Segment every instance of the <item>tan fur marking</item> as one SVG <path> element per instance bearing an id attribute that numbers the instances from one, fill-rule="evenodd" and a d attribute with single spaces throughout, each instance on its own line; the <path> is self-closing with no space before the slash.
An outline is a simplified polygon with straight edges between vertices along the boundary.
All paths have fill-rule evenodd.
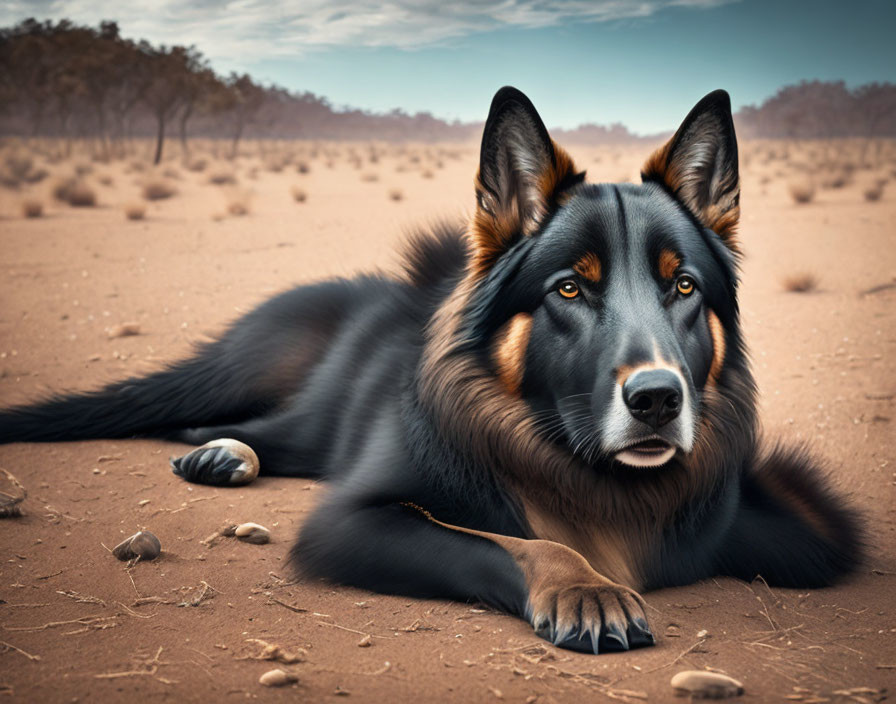
<path id="1" fill-rule="evenodd" d="M 497 335 L 493 355 L 499 377 L 508 393 L 515 395 L 519 394 L 525 368 L 525 354 L 528 344 L 532 322 L 531 314 L 520 313 L 507 322 Z"/>
<path id="2" fill-rule="evenodd" d="M 567 544 L 547 539 L 524 539 L 476 530 L 441 522 L 420 506 L 404 503 L 408 507 L 418 510 L 430 521 L 448 529 L 480 537 L 494 542 L 510 555 L 522 571 L 529 593 L 529 606 L 534 620 L 552 613 L 558 628 L 574 624 L 589 615 L 599 622 L 601 608 L 618 610 L 620 601 L 629 609 L 631 618 L 641 615 L 636 612 L 644 606 L 643 600 L 631 585 L 634 580 L 624 581 L 614 580 L 596 570 L 593 562 Z M 611 613 L 605 611 L 604 618 L 624 619 L 623 612 Z M 562 598 L 564 593 L 574 592 L 577 596 L 571 600 Z M 579 607 L 591 610 L 593 614 L 578 613 Z"/>
<path id="3" fill-rule="evenodd" d="M 725 332 L 720 320 L 712 310 L 708 310 L 707 319 L 713 343 L 713 356 L 707 382 L 713 384 L 717 383 L 720 374 L 723 366 L 726 352 Z"/>
<path id="4" fill-rule="evenodd" d="M 671 148 L 676 136 L 672 137 L 666 144 L 654 151 L 652 155 L 646 160 L 641 170 L 642 178 L 646 180 L 655 180 L 663 183 L 680 198 L 685 185 L 684 176 L 670 156 Z M 739 220 L 740 209 L 738 204 L 723 210 L 718 206 L 714 205 L 698 211 L 691 204 L 687 204 L 702 223 L 721 237 L 727 246 L 735 252 L 739 252 L 739 246 L 736 240 L 736 231 Z"/>
<path id="5" fill-rule="evenodd" d="M 584 255 L 573 267 L 574 271 L 589 280 L 596 283 L 601 280 L 602 272 L 601 262 L 599 258 L 596 254 L 589 252 Z"/>
<path id="6" fill-rule="evenodd" d="M 671 250 L 666 249 L 661 251 L 659 258 L 658 265 L 660 275 L 665 279 L 672 279 L 681 264 L 681 258 Z"/>
<path id="7" fill-rule="evenodd" d="M 563 200 L 563 194 L 556 192 L 563 182 L 576 174 L 575 166 L 569 154 L 554 142 L 554 163 L 535 177 L 534 187 L 537 194 L 538 206 L 533 214 L 534 222 L 521 222 L 519 208 L 515 207 L 499 212 L 489 212 L 479 203 L 472 222 L 471 235 L 473 246 L 473 272 L 478 278 L 484 276 L 498 258 L 519 235 L 530 236 L 547 213 Z M 485 190 L 478 170 L 474 184 L 477 194 L 483 194 Z"/>

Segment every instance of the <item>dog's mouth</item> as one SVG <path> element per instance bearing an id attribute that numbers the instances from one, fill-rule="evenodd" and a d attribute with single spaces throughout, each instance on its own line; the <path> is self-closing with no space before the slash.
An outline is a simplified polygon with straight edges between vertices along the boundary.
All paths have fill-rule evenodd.
<path id="1" fill-rule="evenodd" d="M 652 438 L 635 443 L 616 453 L 614 457 L 616 461 L 626 465 L 637 467 L 659 467 L 671 460 L 676 451 L 676 447 L 660 438 Z"/>

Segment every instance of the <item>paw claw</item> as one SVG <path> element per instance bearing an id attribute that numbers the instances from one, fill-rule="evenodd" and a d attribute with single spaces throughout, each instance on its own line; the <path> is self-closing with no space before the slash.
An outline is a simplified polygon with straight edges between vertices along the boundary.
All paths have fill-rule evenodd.
<path id="1" fill-rule="evenodd" d="M 235 440 L 224 439 L 214 441 L 195 449 L 182 457 L 169 459 L 173 473 L 188 481 L 201 484 L 223 486 L 249 483 L 257 476 L 259 467 L 258 458 L 248 446 Z"/>
<path id="2" fill-rule="evenodd" d="M 631 620 L 628 630 L 628 640 L 631 648 L 636 648 L 650 646 L 654 645 L 655 639 L 646 621 L 643 618 L 637 617 Z"/>

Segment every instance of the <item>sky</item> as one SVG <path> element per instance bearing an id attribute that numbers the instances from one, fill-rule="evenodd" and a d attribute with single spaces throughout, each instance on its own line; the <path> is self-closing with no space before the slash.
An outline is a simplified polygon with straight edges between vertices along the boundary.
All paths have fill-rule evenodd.
<path id="1" fill-rule="evenodd" d="M 148 0 L 137 4 L 115 0 L 3 0 L 0 4 L 0 25 L 7 26 L 30 17 L 96 25 L 103 19 L 117 20 L 124 36 L 160 44 L 196 44 L 219 73 L 247 72 L 260 81 L 326 96 L 336 107 L 349 106 L 382 112 L 397 108 L 410 112 L 425 111 L 447 120 L 484 121 L 492 94 L 502 85 L 515 85 L 530 96 L 548 126 L 571 128 L 583 123 L 622 123 L 640 135 L 672 130 L 702 95 L 719 87 L 730 91 L 734 108 L 760 103 L 783 86 L 805 80 L 845 80 L 850 87 L 873 81 L 896 81 L 896 0 L 500 0 L 394 0 L 383 2 L 368 0 Z"/>

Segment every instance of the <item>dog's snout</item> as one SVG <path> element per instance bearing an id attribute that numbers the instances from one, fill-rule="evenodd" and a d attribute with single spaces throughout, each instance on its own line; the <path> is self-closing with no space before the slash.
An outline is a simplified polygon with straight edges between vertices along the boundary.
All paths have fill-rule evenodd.
<path id="1" fill-rule="evenodd" d="M 679 376 L 668 369 L 641 370 L 627 379 L 622 388 L 623 398 L 632 416 L 655 430 L 675 419 L 681 412 L 683 391 Z"/>

